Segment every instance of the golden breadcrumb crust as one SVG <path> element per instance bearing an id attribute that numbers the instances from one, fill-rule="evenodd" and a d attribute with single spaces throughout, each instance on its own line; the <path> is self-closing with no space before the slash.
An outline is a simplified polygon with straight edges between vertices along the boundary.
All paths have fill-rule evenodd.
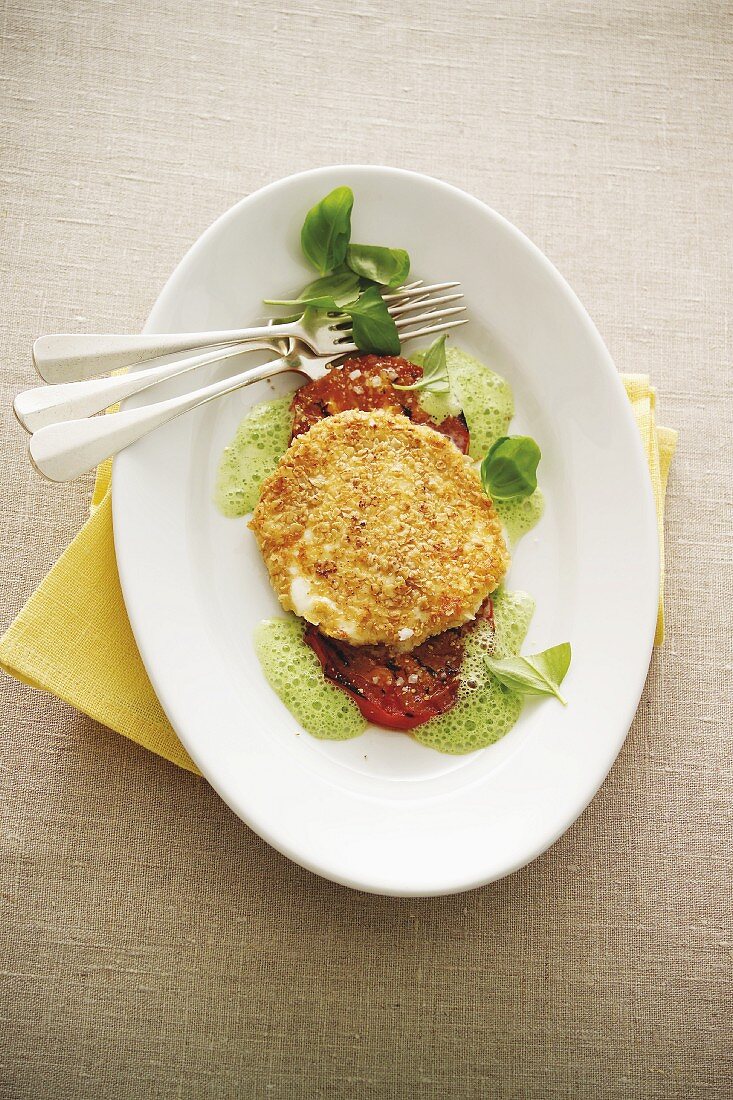
<path id="1" fill-rule="evenodd" d="M 473 464 L 446 436 L 392 412 L 353 410 L 326 418 L 295 440 L 264 484 L 250 525 L 256 535 L 275 590 L 283 607 L 307 618 L 329 636 L 356 644 L 384 644 L 408 650 L 435 634 L 470 620 L 507 571 L 508 557 L 499 520 Z"/>

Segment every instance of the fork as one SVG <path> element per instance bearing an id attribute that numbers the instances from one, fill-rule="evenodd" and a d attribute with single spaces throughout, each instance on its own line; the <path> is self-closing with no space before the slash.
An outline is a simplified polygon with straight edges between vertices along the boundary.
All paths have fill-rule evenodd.
<path id="1" fill-rule="evenodd" d="M 126 376 L 67 382 L 38 387 L 23 392 L 16 397 L 13 406 L 17 418 L 27 431 L 32 432 L 55 423 L 93 415 L 157 383 L 192 371 L 209 364 L 231 358 L 249 350 L 264 349 L 282 351 L 275 341 L 274 332 L 278 342 L 288 333 L 305 331 L 301 324 L 271 326 L 255 330 L 235 330 L 268 334 L 267 342 L 258 336 L 244 344 L 240 338 L 236 343 L 219 346 L 203 354 L 144 369 Z M 426 287 L 411 287 L 402 293 L 389 296 L 388 308 L 399 332 L 418 321 L 444 319 L 464 311 L 464 306 L 447 306 L 462 299 L 462 294 L 431 296 L 434 292 L 455 287 L 457 283 L 444 283 Z M 308 340 L 293 336 L 320 357 L 357 351 L 344 317 L 332 317 L 326 324 L 308 333 Z M 203 339 L 208 336 L 210 344 L 219 345 L 228 333 L 217 332 L 203 334 L 187 334 L 159 337 L 104 337 L 105 340 L 148 341 L 148 348 L 163 346 L 157 341 L 176 341 L 187 350 L 200 346 Z M 423 310 L 419 317 L 412 316 L 417 309 Z M 69 340 L 101 338 L 69 337 Z"/>
<path id="2" fill-rule="evenodd" d="M 327 356 L 318 356 L 306 349 L 293 349 L 286 355 L 232 377 L 226 378 L 195 391 L 135 409 L 121 411 L 108 416 L 68 420 L 43 427 L 32 435 L 29 446 L 31 460 L 37 471 L 50 480 L 58 482 L 71 480 L 93 469 L 103 461 L 175 418 L 213 400 L 256 382 L 290 371 L 301 373 L 311 380 L 323 377 L 328 367 L 347 352 L 355 350 L 354 345 L 340 345 Z M 412 319 L 419 327 L 401 333 L 403 341 L 444 331 L 466 323 L 466 319 L 436 320 L 436 314 L 428 313 Z M 233 355 L 241 353 L 241 349 L 229 351 Z M 436 321 L 425 325 L 424 320 Z"/>
<path id="3" fill-rule="evenodd" d="M 126 367 L 135 366 L 163 355 L 242 342 L 258 342 L 259 346 L 270 346 L 272 338 L 272 322 L 267 325 L 240 329 L 191 333 L 133 335 L 72 334 L 53 334 L 40 337 L 34 343 L 32 352 L 35 368 L 42 379 L 50 384 L 85 380 Z M 451 282 L 424 287 L 420 279 L 383 296 L 391 313 L 411 299 L 416 301 L 429 295 L 456 287 L 459 283 Z M 323 355 L 330 353 L 330 343 L 320 340 L 320 330 L 313 330 L 302 324 L 303 319 L 278 326 L 279 338 L 300 340 L 316 354 Z"/>

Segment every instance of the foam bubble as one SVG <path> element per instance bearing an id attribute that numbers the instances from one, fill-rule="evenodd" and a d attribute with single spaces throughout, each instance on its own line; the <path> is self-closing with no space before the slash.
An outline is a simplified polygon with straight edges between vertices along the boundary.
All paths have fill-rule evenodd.
<path id="1" fill-rule="evenodd" d="M 234 438 L 222 455 L 218 471 L 214 499 L 217 507 L 226 517 L 243 516 L 253 510 L 259 498 L 262 482 L 276 467 L 278 462 L 289 446 L 292 428 L 291 395 L 285 396 L 254 405 L 240 425 Z"/>
<path id="2" fill-rule="evenodd" d="M 265 620 L 258 624 L 254 637 L 255 649 L 268 683 L 304 729 L 318 739 L 345 740 L 363 734 L 367 724 L 355 703 L 341 690 L 325 678 L 316 655 L 303 639 L 305 624 L 294 617 Z"/>

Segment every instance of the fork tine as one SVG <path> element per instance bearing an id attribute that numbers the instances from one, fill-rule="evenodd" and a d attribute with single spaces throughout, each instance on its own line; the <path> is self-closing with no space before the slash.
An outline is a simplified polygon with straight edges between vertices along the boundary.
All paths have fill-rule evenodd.
<path id="1" fill-rule="evenodd" d="M 437 321 L 443 318 L 456 315 L 466 311 L 466 306 L 459 306 L 448 309 L 443 309 L 432 311 L 413 317 L 405 317 L 400 319 L 395 323 L 398 330 L 417 324 L 423 324 L 427 322 Z"/>
<path id="2" fill-rule="evenodd" d="M 429 296 L 408 300 L 407 304 L 390 307 L 389 311 L 392 316 L 396 317 L 422 307 L 434 307 L 443 304 L 460 300 L 465 296 L 461 293 L 444 296 L 428 300 Z"/>
<path id="3" fill-rule="evenodd" d="M 413 293 L 422 292 L 423 280 L 417 280 L 411 283 L 402 285 L 401 287 L 397 288 L 388 295 L 383 295 L 385 301 L 389 301 L 408 296 Z"/>
<path id="4" fill-rule="evenodd" d="M 389 303 L 405 299 L 409 297 L 413 297 L 418 294 L 431 294 L 446 290 L 453 289 L 461 284 L 458 282 L 448 282 L 424 286 L 422 280 L 399 289 L 390 294 L 383 295 L 384 300 Z"/>
<path id="5" fill-rule="evenodd" d="M 431 284 L 427 286 L 423 286 L 422 290 L 427 293 L 441 292 L 442 291 L 452 289 L 461 285 L 459 281 L 451 281 L 435 284 Z"/>
<path id="6" fill-rule="evenodd" d="M 468 318 L 464 319 L 449 321 L 409 332 L 400 333 L 400 341 L 403 342 L 414 338 L 445 331 L 468 323 Z"/>

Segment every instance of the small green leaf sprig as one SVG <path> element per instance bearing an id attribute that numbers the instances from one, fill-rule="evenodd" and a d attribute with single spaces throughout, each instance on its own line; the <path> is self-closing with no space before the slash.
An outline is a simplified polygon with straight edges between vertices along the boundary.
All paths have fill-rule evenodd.
<path id="1" fill-rule="evenodd" d="M 559 689 L 569 668 L 572 654 L 570 643 L 565 642 L 533 655 L 509 657 L 502 659 L 486 658 L 486 664 L 495 677 L 506 687 L 517 694 L 536 696 L 551 695 L 557 698 L 563 705 L 567 705 L 567 701 L 561 694 Z"/>
<path id="2" fill-rule="evenodd" d="M 319 312 L 337 313 L 351 316 L 354 343 L 362 351 L 396 356 L 400 351 L 400 340 L 394 319 L 390 315 L 379 288 L 394 288 L 404 283 L 410 271 L 410 258 L 405 250 L 373 245 L 351 244 L 351 216 L 355 197 L 350 188 L 343 186 L 333 190 L 307 212 L 301 232 L 301 245 L 304 256 L 321 276 L 309 284 L 296 299 L 265 300 L 265 304 L 297 309 L 296 317 L 307 315 L 309 324 L 317 323 Z"/>
<path id="3" fill-rule="evenodd" d="M 445 394 L 450 392 L 450 383 L 447 365 L 445 346 L 448 335 L 444 333 L 436 339 L 424 355 L 422 366 L 422 377 L 410 385 L 400 385 L 394 384 L 394 388 L 400 390 L 423 390 L 429 393 L 438 394 Z"/>

